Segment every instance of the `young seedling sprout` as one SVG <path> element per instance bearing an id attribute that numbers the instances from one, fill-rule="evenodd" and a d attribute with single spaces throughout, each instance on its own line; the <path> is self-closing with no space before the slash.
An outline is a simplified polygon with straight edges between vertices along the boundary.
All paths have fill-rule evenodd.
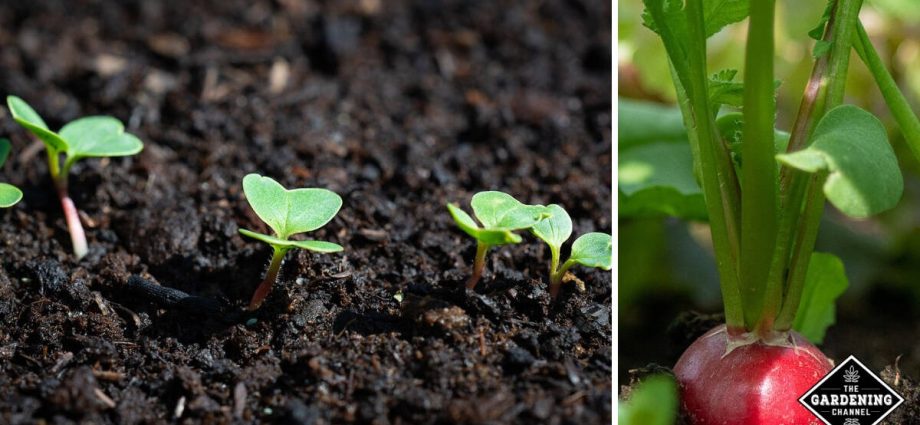
<path id="1" fill-rule="evenodd" d="M 7 183 L 0 183 L 0 208 L 7 208 L 16 204 L 22 197 L 22 192 L 14 186 Z M 9 154 L 11 147 L 10 142 L 6 139 L 0 139 L 0 168 L 4 164 Z"/>
<path id="2" fill-rule="evenodd" d="M 249 305 L 250 310 L 257 310 L 269 293 L 278 276 L 285 255 L 290 249 L 298 248 L 323 253 L 339 252 L 343 250 L 341 246 L 330 242 L 314 240 L 297 241 L 288 239 L 293 235 L 316 230 L 328 223 L 335 216 L 342 206 L 342 198 L 330 190 L 319 188 L 305 188 L 288 190 L 273 179 L 255 174 L 248 174 L 243 181 L 243 187 L 247 200 L 254 211 L 274 232 L 273 236 L 267 235 L 244 229 L 238 230 L 244 235 L 268 243 L 273 249 L 272 259 L 264 279 L 256 290 Z"/>
<path id="3" fill-rule="evenodd" d="M 542 219 L 548 216 L 545 211 L 545 207 L 525 205 L 506 193 L 495 191 L 486 191 L 475 194 L 470 202 L 476 217 L 482 224 L 482 228 L 465 212 L 455 204 L 449 203 L 447 208 L 459 227 L 465 232 L 477 240 L 477 249 L 473 267 L 473 273 L 467 283 L 467 288 L 473 289 L 480 279 L 484 270 L 487 250 L 494 246 L 519 243 L 523 239 L 513 231 L 529 229 Z"/>
<path id="4" fill-rule="evenodd" d="M 593 232 L 582 235 L 573 243 L 569 259 L 560 267 L 560 253 L 562 244 L 572 235 L 572 221 L 566 211 L 560 206 L 556 204 L 551 204 L 544 209 L 550 216 L 536 223 L 530 230 L 534 235 L 545 242 L 549 246 L 551 254 L 549 291 L 552 298 L 556 298 L 565 274 L 572 266 L 579 264 L 584 266 L 610 270 L 612 261 L 612 236 L 604 233 Z"/>
<path id="5" fill-rule="evenodd" d="M 25 128 L 45 144 L 47 153 L 49 170 L 60 200 L 71 238 L 75 256 L 79 259 L 86 255 L 88 248 L 85 234 L 76 208 L 68 193 L 68 177 L 71 167 L 80 159 L 91 157 L 114 157 L 134 155 L 142 150 L 143 144 L 137 137 L 124 131 L 124 126 L 118 119 L 107 116 L 88 116 L 69 122 L 57 132 L 51 131 L 39 114 L 22 99 L 15 96 L 7 96 L 7 104 L 15 121 Z M 61 165 L 61 155 L 65 157 Z"/>

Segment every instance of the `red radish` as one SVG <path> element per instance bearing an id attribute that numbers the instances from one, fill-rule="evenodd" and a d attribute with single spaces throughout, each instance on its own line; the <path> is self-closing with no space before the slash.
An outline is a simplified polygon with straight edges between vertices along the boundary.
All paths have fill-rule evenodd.
<path id="1" fill-rule="evenodd" d="M 799 403 L 798 399 L 832 369 L 832 364 L 821 351 L 796 332 L 789 332 L 792 343 L 787 346 L 768 345 L 760 341 L 736 347 L 727 354 L 728 336 L 725 325 L 720 325 L 700 337 L 681 356 L 674 369 L 677 379 L 680 384 L 683 408 L 694 425 L 779 425 L 821 424 L 819 420 Z"/>

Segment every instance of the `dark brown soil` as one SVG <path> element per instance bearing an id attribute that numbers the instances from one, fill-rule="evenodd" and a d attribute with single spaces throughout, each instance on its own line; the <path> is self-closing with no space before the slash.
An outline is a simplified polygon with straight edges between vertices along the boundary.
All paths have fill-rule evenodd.
<path id="1" fill-rule="evenodd" d="M 0 177 L 24 189 L 25 200 L 0 215 L 0 423 L 286 422 L 291 423 L 611 423 L 611 273 L 577 269 L 588 293 L 566 288 L 555 305 L 544 288 L 548 251 L 535 241 L 494 250 L 486 277 L 474 294 L 462 290 L 474 251 L 473 242 L 454 227 L 443 205 L 449 201 L 466 203 L 477 190 L 502 189 L 530 203 L 561 202 L 574 218 L 576 233 L 611 230 L 611 28 L 609 3 L 582 1 L 341 1 L 321 3 L 293 1 L 57 1 L 0 3 L 0 93 L 23 96 L 56 128 L 77 116 L 102 113 L 117 116 L 146 143 L 144 152 L 133 158 L 82 161 L 72 170 L 72 194 L 86 222 L 91 254 L 78 263 L 73 260 L 63 218 L 49 181 L 43 153 L 6 114 L 0 114 L 0 133 L 13 139 L 14 155 Z M 334 221 L 311 236 L 344 245 L 342 255 L 289 254 L 278 283 L 262 309 L 253 315 L 215 314 L 213 310 L 162 305 L 124 287 L 132 273 L 194 295 L 243 307 L 260 279 L 271 253 L 264 245 L 239 237 L 237 228 L 264 229 L 241 196 L 241 178 L 250 171 L 272 176 L 288 187 L 323 186 L 342 194 L 345 206 Z"/>

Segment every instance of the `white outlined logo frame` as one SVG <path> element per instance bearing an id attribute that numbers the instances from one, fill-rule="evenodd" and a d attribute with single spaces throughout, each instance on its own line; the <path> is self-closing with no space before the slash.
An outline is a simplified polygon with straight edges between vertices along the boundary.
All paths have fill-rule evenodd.
<path id="1" fill-rule="evenodd" d="M 861 425 L 875 425 L 891 414 L 892 412 L 904 402 L 904 398 L 900 395 L 854 356 L 852 354 L 827 374 L 817 383 L 798 399 L 799 403 L 801 404 L 825 424 L 830 425 L 840 425 L 857 423 Z M 808 402 L 809 397 L 817 391 L 822 389 L 823 385 L 830 379 L 838 376 L 839 371 L 842 377 L 846 372 L 843 368 L 848 366 L 852 367 L 854 363 L 867 372 L 861 376 L 864 380 L 866 375 L 870 376 L 880 387 L 892 395 L 896 402 L 892 404 L 890 408 L 882 413 L 871 423 L 854 422 L 852 417 L 849 421 L 841 417 L 839 422 L 831 422 L 832 419 L 838 419 L 838 416 L 827 418 L 821 413 L 814 409 L 812 405 Z M 853 407 L 861 407 L 859 406 L 850 406 Z"/>

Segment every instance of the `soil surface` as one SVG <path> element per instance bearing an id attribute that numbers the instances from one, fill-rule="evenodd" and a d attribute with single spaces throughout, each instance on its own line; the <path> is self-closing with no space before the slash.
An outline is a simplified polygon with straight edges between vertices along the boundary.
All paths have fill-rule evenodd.
<path id="1" fill-rule="evenodd" d="M 486 276 L 474 293 L 463 290 L 475 249 L 473 241 L 455 228 L 443 205 L 450 200 L 466 206 L 475 191 L 500 188 L 529 203 L 561 203 L 573 217 L 575 233 L 611 230 L 611 26 L 609 3 L 582 1 L 342 1 L 125 1 L 0 2 L 0 93 L 26 98 L 54 129 L 84 114 L 115 115 L 146 143 L 143 153 L 131 158 L 83 160 L 73 168 L 70 190 L 86 226 L 91 253 L 74 262 L 64 220 L 50 182 L 43 150 L 2 109 L 0 134 L 11 137 L 14 151 L 0 177 L 25 191 L 23 202 L 0 215 L 0 423 L 256 423 L 611 423 L 611 273 L 575 268 L 588 292 L 567 285 L 557 303 L 551 303 L 545 288 L 549 251 L 531 236 L 523 244 L 492 250 Z M 271 250 L 238 234 L 238 228 L 266 231 L 241 195 L 241 178 L 251 171 L 274 177 L 287 187 L 326 187 L 342 195 L 345 206 L 330 224 L 309 236 L 344 245 L 342 254 L 289 253 L 274 290 L 258 313 L 239 314 L 266 269 Z M 200 303 L 164 302 L 127 284 L 132 274 L 230 308 L 202 308 Z"/>

